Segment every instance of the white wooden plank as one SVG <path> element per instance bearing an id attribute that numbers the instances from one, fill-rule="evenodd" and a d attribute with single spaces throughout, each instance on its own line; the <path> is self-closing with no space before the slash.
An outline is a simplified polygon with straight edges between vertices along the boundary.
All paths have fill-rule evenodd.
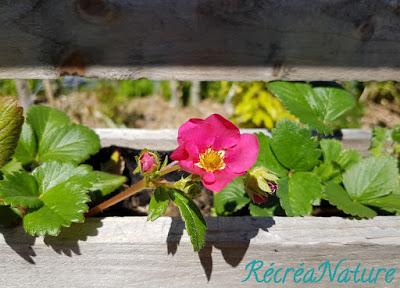
<path id="1" fill-rule="evenodd" d="M 360 151 L 363 156 L 367 156 L 369 152 L 368 151 L 371 145 L 372 131 L 368 129 L 342 129 L 342 136 L 343 134 L 342 141 L 343 147 L 347 149 L 355 149 L 359 151 Z"/>
<path id="2" fill-rule="evenodd" d="M 298 266 L 302 263 L 307 267 L 315 267 L 327 259 L 334 263 L 346 257 L 343 267 L 354 267 L 359 261 L 363 266 L 374 267 L 400 267 L 400 217 L 379 217 L 369 220 L 351 220 L 334 217 L 330 218 L 307 217 L 303 218 L 276 217 L 272 218 L 231 217 L 223 218 L 207 218 L 209 228 L 206 248 L 198 254 L 193 252 L 181 219 L 161 218 L 154 222 L 147 222 L 144 217 L 112 217 L 103 219 L 93 218 L 64 231 L 60 238 L 33 239 L 25 236 L 20 228 L 4 230 L 0 242 L 1 272 L 0 276 L 2 287 L 117 287 L 121 286 L 134 287 L 211 287 L 266 286 L 253 280 L 244 285 L 240 282 L 246 277 L 245 267 L 248 262 L 256 259 L 263 260 L 267 268 L 273 261 L 277 267 Z M 356 287 L 356 285 L 342 285 L 325 281 L 311 287 Z M 400 275 L 397 276 L 391 286 L 380 283 L 361 287 L 398 287 Z M 267 287 L 281 287 L 281 285 L 268 284 Z M 294 287 L 294 283 L 287 282 L 287 287 Z M 295 287 L 310 287 L 307 283 Z"/>
<path id="3" fill-rule="evenodd" d="M 94 130 L 100 136 L 102 145 L 104 147 L 115 145 L 128 148 L 141 149 L 146 148 L 156 150 L 174 150 L 177 146 L 177 129 L 160 129 L 156 130 L 148 129 L 136 129 L 128 128 L 124 129 L 104 128 L 98 128 Z M 368 153 L 368 149 L 370 144 L 371 132 L 370 130 L 360 129 L 342 129 L 343 138 L 342 142 L 345 148 L 350 148 L 357 149 L 365 155 Z M 247 133 L 262 132 L 270 135 L 268 131 L 264 129 L 242 129 L 242 133 Z"/>
<path id="4" fill-rule="evenodd" d="M 76 74 L 94 77 L 117 78 L 136 78 L 196 80 L 272 80 L 276 79 L 299 80 L 343 80 L 348 79 L 371 80 L 400 79 L 400 35 L 399 0 L 386 1 L 300 0 L 242 0 L 226 1 L 222 0 L 158 1 L 136 0 L 106 0 L 42 1 L 21 0 L 17 1 L 0 1 L 0 78 L 54 78 L 66 74 Z"/>
<path id="5" fill-rule="evenodd" d="M 149 129 L 121 128 L 116 129 L 114 128 L 97 128 L 94 129 L 99 136 L 103 147 L 115 145 L 122 147 L 137 149 L 144 149 L 144 148 L 163 151 L 174 150 L 177 146 L 178 129 Z M 268 134 L 270 133 L 264 129 L 241 129 L 241 133 L 253 133 L 260 132 Z"/>

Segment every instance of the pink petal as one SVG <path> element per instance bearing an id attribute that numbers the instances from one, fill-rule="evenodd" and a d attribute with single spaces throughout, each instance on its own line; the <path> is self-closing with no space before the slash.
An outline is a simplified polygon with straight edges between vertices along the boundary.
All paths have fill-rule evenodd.
<path id="1" fill-rule="evenodd" d="M 187 159 L 189 155 L 188 154 L 185 149 L 184 146 L 179 146 L 171 153 L 170 157 L 172 160 L 177 161 Z"/>
<path id="2" fill-rule="evenodd" d="M 212 114 L 203 121 L 209 125 L 210 125 L 210 130 L 215 132 L 215 137 L 214 142 L 212 147 L 217 150 L 223 149 L 227 149 L 236 145 L 237 145 L 240 140 L 240 130 L 231 122 L 218 114 Z"/>
<path id="3" fill-rule="evenodd" d="M 182 169 L 183 170 L 190 173 L 202 176 L 206 173 L 204 170 L 197 166 L 195 164 L 192 160 L 181 160 L 180 162 L 179 160 L 179 165 Z"/>
<path id="4" fill-rule="evenodd" d="M 191 142 L 187 142 L 182 145 L 178 146 L 178 148 L 171 153 L 171 159 L 176 161 L 185 160 L 191 160 L 194 162 L 198 162 L 199 156 L 199 150 L 195 143 Z"/>
<path id="5" fill-rule="evenodd" d="M 152 156 L 149 152 L 145 152 L 141 155 L 140 162 L 141 170 L 144 172 L 150 172 L 155 169 L 157 165 L 156 160 L 153 155 Z"/>
<path id="6" fill-rule="evenodd" d="M 215 132 L 204 120 L 195 118 L 188 121 L 181 125 L 178 131 L 178 144 L 183 145 L 184 143 L 191 142 L 195 144 L 201 150 L 205 149 L 211 146 L 214 142 L 215 136 Z"/>
<path id="7" fill-rule="evenodd" d="M 216 180 L 216 178 L 214 174 L 212 173 L 208 173 L 210 172 L 206 173 L 205 173 L 202 178 L 203 181 L 208 184 L 213 184 Z"/>
<path id="8" fill-rule="evenodd" d="M 253 134 L 242 134 L 238 145 L 226 151 L 225 158 L 225 162 L 231 171 L 238 174 L 246 172 L 248 170 L 253 166 L 257 159 L 259 151 L 259 146 L 257 137 Z"/>
<path id="9" fill-rule="evenodd" d="M 201 153 L 199 145 L 191 141 L 189 141 L 185 143 L 185 149 L 188 155 L 187 158 L 190 159 L 194 162 L 198 162 L 199 156 L 200 152 Z"/>
<path id="10" fill-rule="evenodd" d="M 210 190 L 214 192 L 219 192 L 224 188 L 235 178 L 241 175 L 234 173 L 228 169 L 224 169 L 213 173 L 215 177 L 215 182 L 213 183 L 207 183 L 203 177 L 202 182 L 203 186 Z"/>

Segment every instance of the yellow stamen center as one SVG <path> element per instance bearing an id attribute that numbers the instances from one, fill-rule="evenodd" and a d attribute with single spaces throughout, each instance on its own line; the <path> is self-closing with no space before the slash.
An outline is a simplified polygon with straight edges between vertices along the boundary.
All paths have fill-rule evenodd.
<path id="1" fill-rule="evenodd" d="M 207 171 L 208 172 L 213 172 L 217 170 L 221 170 L 225 168 L 224 155 L 225 157 L 225 151 L 221 150 L 217 151 L 210 148 L 207 149 L 207 150 L 199 155 L 199 161 L 196 165 L 201 168 Z"/>

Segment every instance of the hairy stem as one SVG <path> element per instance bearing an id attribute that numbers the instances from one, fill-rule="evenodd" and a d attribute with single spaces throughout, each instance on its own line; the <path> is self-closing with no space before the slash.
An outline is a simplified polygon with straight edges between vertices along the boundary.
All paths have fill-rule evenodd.
<path id="1" fill-rule="evenodd" d="M 88 217 L 93 216 L 101 212 L 109 207 L 114 205 L 139 192 L 150 187 L 146 187 L 146 182 L 144 179 L 137 182 L 136 183 L 120 193 L 109 199 L 92 208 L 86 215 Z M 162 176 L 178 170 L 181 168 L 175 163 L 177 162 L 174 162 L 160 170 L 160 176 Z"/>

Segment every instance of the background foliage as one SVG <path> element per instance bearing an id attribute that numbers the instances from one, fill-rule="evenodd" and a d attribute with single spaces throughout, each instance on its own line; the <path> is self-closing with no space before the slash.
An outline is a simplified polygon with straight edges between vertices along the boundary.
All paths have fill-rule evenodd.
<path id="1" fill-rule="evenodd" d="M 190 100 L 193 83 L 189 81 L 151 81 L 146 79 L 132 80 L 101 80 L 76 77 L 67 77 L 52 81 L 52 90 L 55 100 L 50 104 L 65 111 L 76 120 L 89 126 L 128 127 L 140 127 L 154 121 L 154 125 L 161 128 L 165 120 L 161 117 L 162 113 L 168 114 L 170 109 L 163 108 L 160 114 L 152 103 L 158 102 L 160 107 L 168 106 L 181 109 L 188 117 L 202 117 L 207 106 L 208 110 L 228 116 L 241 127 L 274 128 L 278 120 L 285 119 L 295 120 L 299 118 L 295 111 L 289 107 L 290 113 L 281 101 L 285 100 L 274 93 L 266 82 L 235 82 L 221 81 L 201 82 L 197 96 L 201 102 L 195 107 L 191 106 Z M 400 84 L 394 81 L 378 82 L 369 82 L 348 81 L 344 82 L 311 82 L 312 87 L 320 87 L 343 88 L 354 100 L 355 105 L 335 120 L 328 119 L 332 124 L 333 129 L 344 128 L 370 127 L 374 126 L 391 127 L 400 120 Z M 49 102 L 45 92 L 44 86 L 41 80 L 29 80 L 30 89 L 35 103 Z M 0 80 L 0 95 L 7 96 L 17 96 L 14 80 Z M 87 102 L 85 108 L 80 105 L 81 101 Z M 143 116 L 150 113 L 154 114 L 150 117 Z M 174 125 L 182 123 L 177 119 Z"/>

